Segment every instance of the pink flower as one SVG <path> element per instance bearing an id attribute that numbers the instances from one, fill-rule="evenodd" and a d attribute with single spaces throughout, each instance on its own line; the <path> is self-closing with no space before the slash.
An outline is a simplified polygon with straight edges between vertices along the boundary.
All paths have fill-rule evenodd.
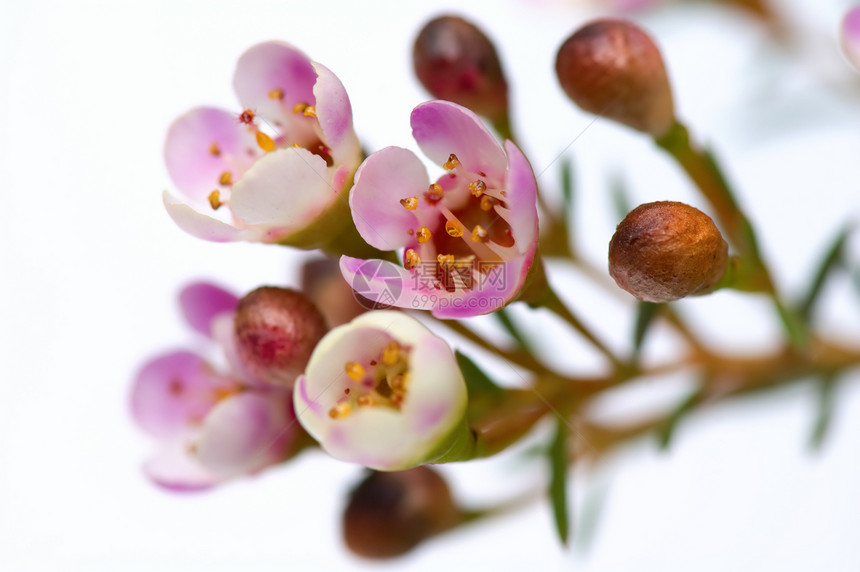
<path id="1" fill-rule="evenodd" d="M 847 58 L 856 70 L 860 71 L 860 6 L 857 6 L 847 12 L 842 22 L 841 39 L 843 50 Z"/>
<path id="2" fill-rule="evenodd" d="M 207 206 L 208 214 L 198 211 L 166 192 L 163 196 L 168 213 L 183 230 L 197 237 L 218 242 L 239 240 L 283 243 L 306 248 L 314 248 L 325 244 L 349 225 L 346 193 L 355 170 L 361 159 L 359 143 L 353 129 L 350 103 L 342 84 L 327 68 L 310 60 L 301 52 L 284 42 L 266 42 L 250 48 L 239 60 L 234 78 L 234 87 L 245 110 L 238 114 L 207 107 L 195 108 L 177 119 L 169 129 L 165 146 L 165 162 L 174 183 L 190 202 Z"/>
<path id="3" fill-rule="evenodd" d="M 358 170 L 350 196 L 353 218 L 360 235 L 373 247 L 387 251 L 403 248 L 404 267 L 381 261 L 368 262 L 347 256 L 340 258 L 343 276 L 366 297 L 386 293 L 388 303 L 399 307 L 429 309 L 438 318 L 455 318 L 490 313 L 514 300 L 522 288 L 534 259 L 538 240 L 537 191 L 533 170 L 520 150 L 508 140 L 503 148 L 473 112 L 447 101 L 432 101 L 417 106 L 410 117 L 414 136 L 424 153 L 448 172 L 431 185 L 422 162 L 409 150 L 391 146 L 371 155 Z"/>
<path id="4" fill-rule="evenodd" d="M 154 358 L 143 366 L 136 377 L 131 394 L 132 415 L 140 428 L 159 441 L 159 451 L 144 466 L 144 472 L 156 484 L 175 491 L 201 490 L 237 476 L 255 473 L 283 459 L 295 433 L 291 391 L 274 387 L 250 384 L 233 373 L 221 373 L 197 354 L 186 351 L 174 351 Z M 210 337 L 219 321 L 231 320 L 238 300 L 231 294 L 211 284 L 198 283 L 185 288 L 179 297 L 184 316 L 197 331 Z"/>
<path id="5" fill-rule="evenodd" d="M 424 463 L 462 460 L 470 454 L 474 441 L 466 424 L 467 388 L 453 352 L 445 342 L 412 317 L 397 311 L 376 311 L 363 314 L 348 324 L 335 328 L 322 339 L 312 355 L 305 372 L 296 382 L 294 397 L 297 417 L 304 428 L 333 457 L 379 470 L 404 470 Z"/>

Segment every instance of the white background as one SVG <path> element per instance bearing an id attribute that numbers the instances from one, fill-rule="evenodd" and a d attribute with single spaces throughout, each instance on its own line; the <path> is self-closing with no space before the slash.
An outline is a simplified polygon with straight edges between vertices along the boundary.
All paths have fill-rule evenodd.
<path id="1" fill-rule="evenodd" d="M 317 454 L 203 495 L 175 496 L 156 489 L 141 476 L 140 465 L 155 446 L 131 424 L 127 400 L 133 372 L 148 355 L 176 346 L 201 346 L 179 320 L 174 293 L 191 278 L 211 278 L 241 293 L 261 284 L 295 284 L 295 255 L 286 249 L 256 245 L 216 245 L 195 240 L 176 230 L 162 208 L 160 191 L 171 186 L 160 155 L 166 127 L 175 116 L 200 103 L 238 110 L 230 85 L 234 63 L 243 50 L 260 41 L 283 38 L 338 73 L 351 96 L 357 129 L 368 150 L 394 144 L 414 148 L 407 120 L 412 107 L 426 98 L 410 71 L 412 37 L 429 16 L 451 10 L 476 20 L 498 43 L 512 84 L 516 126 L 544 188 L 556 190 L 556 154 L 570 143 L 581 198 L 577 238 L 592 261 L 601 267 L 616 218 L 609 204 L 606 180 L 620 172 L 638 202 L 673 198 L 704 206 L 674 166 L 643 137 L 578 112 L 562 98 L 552 73 L 555 48 L 594 11 L 570 2 L 313 2 L 231 0 L 126 2 L 41 0 L 3 3 L 0 9 L 0 411 L 0 567 L 4 570 L 362 570 L 374 565 L 353 559 L 340 543 L 338 515 L 344 496 L 361 471 Z M 833 430 L 821 452 L 811 455 L 805 445 L 815 416 L 812 385 L 800 384 L 768 397 L 715 409 L 685 422 L 671 452 L 662 454 L 647 440 L 591 473 L 578 471 L 573 480 L 577 508 L 607 492 L 602 518 L 587 551 L 584 533 L 565 551 L 556 542 L 546 504 L 430 542 L 409 557 L 386 566 L 411 570 L 465 569 L 698 570 L 856 570 L 860 568 L 860 380 L 856 374 L 840 385 Z M 859 212 L 860 82 L 837 52 L 836 29 L 848 2 L 795 0 L 788 18 L 811 32 L 795 38 L 802 52 L 783 52 L 749 19 L 707 7 L 660 11 L 641 20 L 655 34 L 666 56 L 681 118 L 717 148 L 762 234 L 763 246 L 787 292 L 798 292 L 830 236 Z M 739 352 L 773 347 L 777 330 L 764 300 L 722 293 L 680 303 L 714 342 Z M 458 497 L 476 503 L 515 494 L 546 477 L 542 467 L 525 467 L 519 455 L 447 469 Z M 567 298 L 616 348 L 624 348 L 631 324 L 629 300 L 598 296 L 562 271 L 552 276 Z M 844 279 L 830 289 L 822 324 L 847 341 L 860 339 L 860 304 Z M 622 420 L 643 406 L 666 405 L 690 380 L 649 381 L 596 412 Z M 570 371 L 593 371 L 597 363 L 580 341 L 562 332 L 542 342 L 553 362 Z"/>

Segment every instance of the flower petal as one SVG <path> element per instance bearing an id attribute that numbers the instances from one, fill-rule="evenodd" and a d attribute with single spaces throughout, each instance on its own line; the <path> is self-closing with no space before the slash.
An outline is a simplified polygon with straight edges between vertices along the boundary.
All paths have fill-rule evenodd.
<path id="1" fill-rule="evenodd" d="M 497 184 L 503 181 L 507 163 L 504 151 L 496 139 L 478 117 L 467 109 L 451 102 L 437 100 L 418 105 L 412 112 L 411 119 L 413 135 L 423 152 L 436 163 L 441 165 L 445 163 L 451 153 L 455 154 L 463 166 L 468 170 L 475 173 L 484 173 Z"/>
<path id="2" fill-rule="evenodd" d="M 292 46 L 283 42 L 272 41 L 254 45 L 244 53 L 238 61 L 234 77 L 234 88 L 242 105 L 276 125 L 288 125 L 294 116 L 292 109 L 297 103 L 316 104 L 313 89 L 317 78 L 317 74 L 306 55 Z M 276 92 L 280 92 L 281 98 L 271 97 Z"/>
<path id="3" fill-rule="evenodd" d="M 212 338 L 212 321 L 221 314 L 234 312 L 238 304 L 238 298 L 231 293 L 213 284 L 206 282 L 195 282 L 184 287 L 179 294 L 180 309 L 187 323 L 196 331 L 208 337 Z"/>
<path id="4" fill-rule="evenodd" d="M 509 162 L 506 185 L 507 191 L 507 209 L 497 208 L 497 212 L 510 224 L 512 234 L 516 241 L 517 250 L 522 254 L 537 247 L 538 231 L 537 198 L 537 184 L 531 166 L 526 158 L 514 143 L 507 141 L 505 145 Z"/>
<path id="5" fill-rule="evenodd" d="M 345 163 L 356 165 L 360 162 L 361 155 L 360 144 L 353 128 L 353 120 L 350 102 L 344 87 L 338 78 L 326 67 L 317 63 L 312 63 L 313 67 L 318 76 L 313 91 L 316 102 L 316 113 L 323 135 L 324 142 L 331 150 L 331 154 L 336 163 Z"/>
<path id="6" fill-rule="evenodd" d="M 200 213 L 189 206 L 173 197 L 166 190 L 163 194 L 163 202 L 168 213 L 173 220 L 182 230 L 191 235 L 206 240 L 216 242 L 251 241 L 261 241 L 266 235 L 264 231 L 257 229 L 241 229 L 207 215 Z"/>
<path id="7" fill-rule="evenodd" d="M 428 189 L 429 181 L 426 170 L 420 160 L 410 150 L 392 146 L 383 149 L 373 154 L 359 167 L 349 199 L 356 228 L 368 244 L 384 251 L 395 250 L 414 240 L 407 232 L 418 227 L 415 211 L 408 210 L 400 204 L 400 200 L 414 196 L 420 197 Z"/>
<path id="8" fill-rule="evenodd" d="M 253 134 L 237 120 L 236 116 L 220 109 L 202 107 L 191 110 L 174 121 L 168 131 L 164 152 L 165 162 L 169 173 L 177 188 L 190 199 L 203 202 L 214 189 L 225 189 L 219 182 L 223 173 L 230 173 L 233 180 L 237 180 L 260 154 Z"/>
<path id="9" fill-rule="evenodd" d="M 227 379 L 215 373 L 203 359 L 193 353 L 185 351 L 176 351 L 153 359 L 144 365 L 136 377 L 131 394 L 132 415 L 143 430 L 158 438 L 170 437 L 181 433 L 202 420 L 217 401 L 218 390 L 232 385 Z"/>
<path id="10" fill-rule="evenodd" d="M 860 71 L 860 5 L 848 11 L 843 19 L 841 33 L 841 41 L 844 53 L 856 70 Z"/>
<path id="11" fill-rule="evenodd" d="M 265 155 L 234 184 L 231 200 L 231 210 L 237 218 L 250 225 L 279 228 L 282 234 L 290 234 L 306 227 L 338 199 L 338 193 L 331 186 L 329 173 L 325 160 L 303 148 L 278 149 Z"/>
<path id="12" fill-rule="evenodd" d="M 190 454 L 190 434 L 184 437 L 163 444 L 159 452 L 145 463 L 143 468 L 144 472 L 153 482 L 161 487 L 174 492 L 192 492 L 204 490 L 218 484 L 219 479 L 204 469 Z"/>
<path id="13" fill-rule="evenodd" d="M 379 307 L 388 307 L 392 306 L 404 308 L 430 310 L 438 299 L 438 292 L 427 279 L 418 273 L 414 274 L 402 267 L 391 262 L 375 259 L 367 260 L 343 256 L 340 260 L 340 269 L 344 278 L 356 292 Z"/>
<path id="14" fill-rule="evenodd" d="M 206 470 L 221 480 L 255 472 L 275 462 L 282 457 L 286 446 L 295 432 L 287 413 L 292 405 L 286 392 L 272 393 L 268 395 L 252 392 L 245 392 L 221 401 L 206 417 L 194 450 L 194 455 Z"/>

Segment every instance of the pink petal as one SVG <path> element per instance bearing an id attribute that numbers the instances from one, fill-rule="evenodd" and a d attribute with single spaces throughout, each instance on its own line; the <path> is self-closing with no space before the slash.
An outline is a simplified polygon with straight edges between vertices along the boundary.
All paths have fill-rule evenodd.
<path id="1" fill-rule="evenodd" d="M 532 251 L 532 255 L 517 257 L 502 264 L 497 271 L 491 271 L 478 277 L 482 281 L 476 284 L 472 290 L 461 290 L 445 295 L 441 295 L 430 310 L 435 317 L 442 319 L 456 319 L 488 314 L 501 308 L 513 299 L 523 285 L 534 254 Z"/>
<path id="2" fill-rule="evenodd" d="M 234 77 L 234 88 L 242 105 L 277 125 L 288 125 L 295 116 L 292 112 L 293 107 L 300 102 L 315 106 L 315 99 L 313 90 L 317 75 L 307 56 L 295 48 L 283 42 L 272 41 L 255 45 L 246 51 L 238 61 Z M 282 99 L 273 98 L 269 95 L 278 89 L 282 94 Z"/>
<path id="3" fill-rule="evenodd" d="M 356 228 L 368 244 L 384 251 L 395 250 L 414 240 L 407 232 L 418 227 L 415 211 L 409 211 L 400 204 L 401 199 L 416 196 L 420 198 L 429 186 L 429 180 L 423 164 L 411 151 L 398 147 L 387 147 L 371 155 L 358 169 L 349 199 Z"/>
<path id="4" fill-rule="evenodd" d="M 536 249 L 538 236 L 537 193 L 537 184 L 531 167 L 528 161 L 516 145 L 508 140 L 505 144 L 509 162 L 506 185 L 507 191 L 507 209 L 509 213 L 502 214 L 502 209 L 496 209 L 510 225 L 518 250 L 522 253 Z"/>
<path id="5" fill-rule="evenodd" d="M 323 133 L 323 139 L 325 143 L 331 150 L 331 154 L 336 163 L 349 163 L 355 165 L 359 163 L 361 154 L 360 145 L 353 128 L 352 112 L 350 102 L 344 87 L 338 78 L 328 68 L 313 62 L 313 66 L 318 76 L 313 90 L 316 101 L 316 114 Z"/>
<path id="6" fill-rule="evenodd" d="M 219 479 L 204 469 L 190 454 L 190 440 L 181 438 L 165 444 L 158 454 L 145 463 L 143 469 L 145 474 L 157 485 L 173 492 L 192 492 L 204 490 L 218 484 Z"/>
<path id="7" fill-rule="evenodd" d="M 234 315 L 225 313 L 215 316 L 211 323 L 212 338 L 220 347 L 227 362 L 231 373 L 243 383 L 248 386 L 263 387 L 270 387 L 270 385 L 256 377 L 247 370 L 240 359 L 235 332 Z"/>
<path id="8" fill-rule="evenodd" d="M 235 312 L 239 299 L 231 293 L 213 284 L 206 282 L 195 282 L 184 287 L 180 292 L 179 297 L 180 309 L 185 319 L 193 329 L 208 337 L 212 337 L 212 321 L 220 314 Z"/>
<path id="9" fill-rule="evenodd" d="M 287 392 L 279 392 L 268 395 L 252 392 L 245 392 L 221 401 L 207 416 L 195 447 L 195 456 L 205 470 L 222 479 L 253 473 L 281 458 L 287 445 L 295 430 L 292 420 L 287 413 L 291 406 Z"/>
<path id="10" fill-rule="evenodd" d="M 467 109 L 451 102 L 437 100 L 418 105 L 412 112 L 411 119 L 413 135 L 423 152 L 432 160 L 440 165 L 446 162 L 450 154 L 455 154 L 463 166 L 473 173 L 483 172 L 495 183 L 502 183 L 506 169 L 507 162 L 503 149 L 495 138 L 478 117 Z"/>
<path id="11" fill-rule="evenodd" d="M 186 204 L 173 198 L 166 190 L 163 194 L 163 201 L 168 214 L 179 227 L 187 233 L 198 238 L 215 242 L 252 241 L 262 241 L 266 236 L 264 231 L 257 229 L 240 229 L 217 219 L 198 212 Z"/>
<path id="12" fill-rule="evenodd" d="M 386 261 L 373 259 L 367 260 L 343 256 L 339 259 L 342 276 L 354 290 L 367 299 L 378 304 L 376 308 L 395 307 L 429 310 L 434 307 L 439 295 L 430 282 L 396 264 Z"/>
<path id="13" fill-rule="evenodd" d="M 842 23 L 841 38 L 843 50 L 847 58 L 856 69 L 860 72 L 860 5 L 850 10 L 845 16 Z"/>
<path id="14" fill-rule="evenodd" d="M 203 359 L 191 352 L 177 351 L 156 358 L 145 364 L 136 377 L 132 390 L 131 399 L 132 415 L 143 430 L 158 438 L 170 437 L 181 433 L 202 420 L 217 401 L 217 390 L 231 386 L 229 381 L 215 373 Z"/>
<path id="15" fill-rule="evenodd" d="M 177 188 L 191 200 L 204 201 L 214 189 L 224 189 L 218 181 L 224 172 L 231 173 L 233 180 L 237 180 L 259 154 L 254 135 L 238 121 L 237 116 L 216 108 L 201 107 L 192 110 L 176 119 L 168 131 L 164 152 L 167 169 Z"/>
<path id="16" fill-rule="evenodd" d="M 339 198 L 338 192 L 331 187 L 330 176 L 325 160 L 301 148 L 278 149 L 265 155 L 234 185 L 230 203 L 233 214 L 247 224 L 268 227 L 278 227 L 284 235 L 303 229 L 312 223 Z"/>

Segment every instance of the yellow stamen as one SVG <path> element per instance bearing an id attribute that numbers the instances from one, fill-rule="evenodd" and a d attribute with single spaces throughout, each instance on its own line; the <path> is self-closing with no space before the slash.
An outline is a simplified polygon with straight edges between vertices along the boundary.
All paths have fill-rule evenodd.
<path id="1" fill-rule="evenodd" d="M 389 380 L 389 385 L 395 394 L 404 393 L 405 385 L 406 381 L 404 375 L 397 375 Z"/>
<path id="2" fill-rule="evenodd" d="M 317 116 L 315 111 L 315 107 L 313 106 L 308 105 L 303 111 L 304 116 L 316 118 Z"/>
<path id="3" fill-rule="evenodd" d="M 382 354 L 381 360 L 384 365 L 390 366 L 394 365 L 399 361 L 400 357 L 400 345 L 395 341 L 393 341 L 387 345 Z"/>
<path id="4" fill-rule="evenodd" d="M 263 151 L 268 152 L 274 151 L 276 147 L 274 142 L 271 137 L 267 134 L 261 131 L 257 131 L 255 135 L 257 144 Z"/>
<path id="5" fill-rule="evenodd" d="M 365 371 L 362 365 L 358 363 L 354 362 L 349 362 L 345 364 L 345 372 L 352 380 L 357 382 L 362 380 L 365 375 Z"/>
<path id="6" fill-rule="evenodd" d="M 294 105 L 293 110 L 292 110 L 294 114 L 299 114 L 304 112 L 309 106 L 309 104 L 304 102 L 301 102 Z"/>
<path id="7" fill-rule="evenodd" d="M 425 192 L 424 195 L 427 200 L 431 202 L 436 202 L 442 199 L 443 194 L 443 190 L 440 184 L 434 184 L 429 185 L 428 191 Z"/>
<path id="8" fill-rule="evenodd" d="M 404 267 L 408 270 L 414 269 L 416 267 L 421 264 L 421 260 L 417 253 L 412 249 L 408 249 L 405 253 Z"/>
<path id="9" fill-rule="evenodd" d="M 220 147 L 217 143 L 213 142 L 210 147 L 209 150 L 210 154 L 214 156 L 219 156 L 221 153 Z"/>
<path id="10" fill-rule="evenodd" d="M 453 266 L 456 257 L 452 254 L 437 254 L 437 261 L 440 265 L 445 266 Z"/>
<path id="11" fill-rule="evenodd" d="M 211 192 L 208 197 L 208 200 L 212 209 L 216 210 L 224 204 L 220 200 L 220 191 L 216 189 Z"/>
<path id="12" fill-rule="evenodd" d="M 460 161 L 454 153 L 450 154 L 448 159 L 443 166 L 445 170 L 450 171 L 456 169 L 460 165 Z"/>
<path id="13" fill-rule="evenodd" d="M 329 412 L 329 416 L 334 419 L 343 418 L 351 414 L 352 408 L 348 402 L 341 402 L 334 406 Z"/>
<path id="14" fill-rule="evenodd" d="M 423 226 L 418 229 L 416 235 L 417 241 L 422 244 L 429 242 L 432 236 L 431 232 L 428 227 Z"/>
<path id="15" fill-rule="evenodd" d="M 473 229 L 471 233 L 470 240 L 474 242 L 484 242 L 488 239 L 488 234 L 486 230 L 480 225 L 476 225 Z"/>
<path id="16" fill-rule="evenodd" d="M 228 186 L 232 184 L 232 172 L 226 171 L 220 175 L 219 180 L 219 184 L 224 186 Z"/>
<path id="17" fill-rule="evenodd" d="M 476 197 L 481 197 L 487 189 L 486 185 L 483 181 L 479 179 L 467 185 L 468 190 Z"/>
<path id="18" fill-rule="evenodd" d="M 418 205 L 418 198 L 416 195 L 415 197 L 411 197 L 400 199 L 400 203 L 405 209 L 410 210 L 415 210 Z"/>
<path id="19" fill-rule="evenodd" d="M 375 405 L 376 403 L 372 395 L 368 394 L 359 396 L 356 400 L 356 404 L 361 407 L 366 407 Z"/>
<path id="20" fill-rule="evenodd" d="M 493 208 L 494 204 L 493 199 L 486 195 L 483 195 L 480 200 L 480 206 L 481 210 L 485 211 L 489 211 Z"/>
<path id="21" fill-rule="evenodd" d="M 283 99 L 284 94 L 283 90 L 279 89 L 274 89 L 270 91 L 267 94 L 270 99 L 276 100 L 280 100 Z"/>
<path id="22" fill-rule="evenodd" d="M 454 222 L 450 220 L 446 221 L 445 229 L 448 235 L 455 238 L 461 237 L 464 233 L 463 229 Z"/>

